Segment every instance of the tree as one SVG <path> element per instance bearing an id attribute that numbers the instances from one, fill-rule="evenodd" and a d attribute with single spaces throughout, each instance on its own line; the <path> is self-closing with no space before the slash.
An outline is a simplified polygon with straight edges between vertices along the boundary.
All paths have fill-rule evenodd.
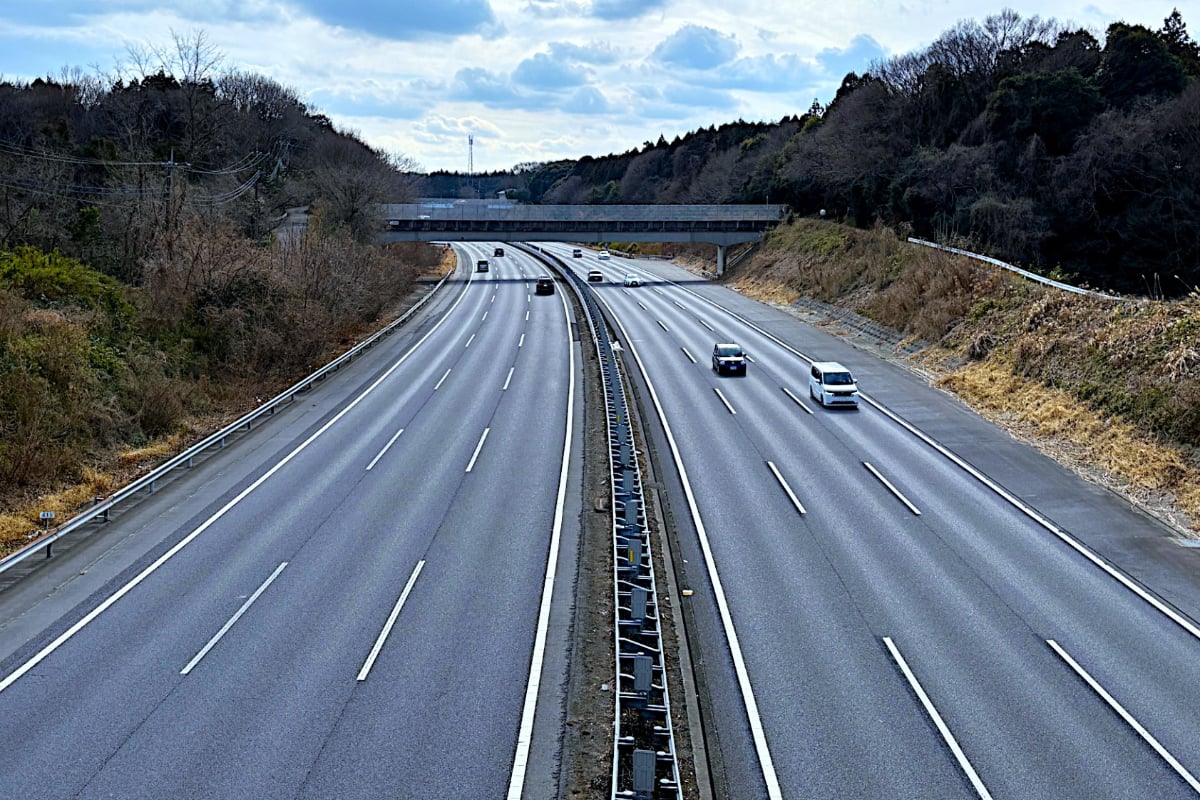
<path id="1" fill-rule="evenodd" d="M 1120 108 L 1128 108 L 1139 98 L 1161 99 L 1180 93 L 1186 84 L 1186 77 L 1179 61 L 1171 55 L 1163 41 L 1143 26 L 1114 23 L 1108 28 L 1107 39 L 1097 77 L 1101 92 L 1111 105 Z"/>
<path id="2" fill-rule="evenodd" d="M 1068 152 L 1077 133 L 1088 125 L 1093 117 L 1102 109 L 1102 102 L 1097 90 L 1072 68 L 1050 74 L 1042 73 L 1024 74 L 1004 79 L 989 98 L 986 111 L 990 132 L 996 140 L 1006 140 L 1015 145 L 1032 135 L 1041 137 L 1049 153 L 1056 156 Z"/>
<path id="3" fill-rule="evenodd" d="M 1166 46 L 1168 52 L 1177 59 L 1186 74 L 1193 77 L 1200 76 L 1200 46 L 1188 35 L 1185 24 L 1180 13 L 1176 7 L 1164 21 L 1162 29 L 1158 32 L 1158 36 Z"/>

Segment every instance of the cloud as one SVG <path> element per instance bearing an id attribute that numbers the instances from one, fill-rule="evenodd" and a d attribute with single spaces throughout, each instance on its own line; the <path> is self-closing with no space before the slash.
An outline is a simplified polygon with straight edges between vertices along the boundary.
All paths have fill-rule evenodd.
<path id="1" fill-rule="evenodd" d="M 863 74 L 871 63 L 884 60 L 889 56 L 882 46 L 869 35 L 861 34 L 852 39 L 849 46 L 844 49 L 831 48 L 820 51 L 816 56 L 816 60 L 826 74 L 839 80 L 850 72 Z"/>
<path id="2" fill-rule="evenodd" d="M 521 108 L 525 103 L 526 98 L 517 92 L 506 77 L 479 67 L 472 67 L 459 70 L 454 76 L 449 89 L 449 95 L 453 99 L 482 103 L 487 106 L 502 108 Z"/>
<path id="3" fill-rule="evenodd" d="M 512 75 L 512 80 L 516 83 L 535 89 L 548 90 L 580 86 L 586 82 L 587 76 L 583 70 L 545 53 L 539 53 L 519 63 Z"/>
<path id="4" fill-rule="evenodd" d="M 584 3 L 577 0 L 529 0 L 521 10 L 537 17 L 548 19 L 565 18 L 578 18 L 586 15 L 589 7 Z"/>
<path id="5" fill-rule="evenodd" d="M 667 0 L 592 0 L 591 15 L 598 18 L 608 20 L 622 20 L 640 17 L 665 6 Z"/>
<path id="6" fill-rule="evenodd" d="M 770 55 L 740 59 L 707 76 L 712 79 L 708 84 L 724 88 L 761 92 L 789 91 L 820 77 L 816 69 L 795 54 Z"/>
<path id="7" fill-rule="evenodd" d="M 435 2 L 397 4 L 388 0 L 296 0 L 297 5 L 328 24 L 394 39 L 411 40 L 433 35 L 454 36 L 476 33 L 490 33 L 497 25 L 496 18 L 488 0 L 439 0 Z"/>
<path id="8" fill-rule="evenodd" d="M 596 42 L 584 45 L 562 42 L 551 42 L 549 46 L 551 56 L 562 61 L 573 61 L 581 63 L 599 65 L 609 65 L 617 63 L 622 57 L 610 44 L 603 42 Z"/>
<path id="9" fill-rule="evenodd" d="M 670 119 L 687 119 L 710 116 L 710 112 L 728 113 L 737 109 L 738 104 L 733 95 L 725 91 L 673 81 L 662 85 L 644 85 L 635 89 L 635 106 L 631 111 L 637 118 Z"/>
<path id="10" fill-rule="evenodd" d="M 596 88 L 589 86 L 579 88 L 561 107 L 562 111 L 573 114 L 597 115 L 610 113 L 612 108 L 606 97 Z"/>
<path id="11" fill-rule="evenodd" d="M 725 35 L 713 29 L 689 24 L 682 27 L 658 45 L 653 52 L 653 58 L 662 63 L 689 69 L 703 70 L 712 69 L 728 62 L 736 56 L 739 49 L 736 39 L 733 35 Z"/>

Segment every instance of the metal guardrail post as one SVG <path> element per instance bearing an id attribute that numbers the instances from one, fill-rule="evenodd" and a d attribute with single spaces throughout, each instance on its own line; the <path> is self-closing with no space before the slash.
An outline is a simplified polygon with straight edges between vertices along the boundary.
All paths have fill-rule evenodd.
<path id="1" fill-rule="evenodd" d="M 382 337 L 388 335 L 405 322 L 429 301 L 450 277 L 451 273 L 441 279 L 428 293 L 403 315 L 358 345 L 247 414 L 160 465 L 147 474 L 113 493 L 108 499 L 79 514 L 52 534 L 33 542 L 14 553 L 0 559 L 0 575 L 45 547 L 48 558 L 54 543 L 97 518 L 110 519 L 109 512 L 116 505 L 134 496 L 143 489 L 154 494 L 157 480 L 179 467 L 190 467 L 197 455 L 212 447 L 222 449 L 226 447 L 226 438 L 231 434 L 244 428 L 249 431 L 254 421 L 261 417 L 273 414 L 276 407 L 285 402 L 290 402 L 295 394 L 305 388 L 312 388 L 316 380 L 320 380 Z"/>
<path id="2" fill-rule="evenodd" d="M 608 430 L 612 510 L 614 626 L 616 697 L 611 798 L 634 798 L 638 800 L 682 800 L 667 685 L 665 660 L 659 624 L 658 603 L 649 529 L 646 522 L 642 479 L 619 362 L 593 291 L 560 261 L 556 265 L 571 284 L 586 313 L 600 363 Z"/>

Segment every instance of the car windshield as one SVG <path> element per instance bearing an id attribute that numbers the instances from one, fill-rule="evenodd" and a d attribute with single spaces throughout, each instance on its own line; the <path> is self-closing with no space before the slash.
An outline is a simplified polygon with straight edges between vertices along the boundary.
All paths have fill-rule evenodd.
<path id="1" fill-rule="evenodd" d="M 825 373 L 823 382 L 827 385 L 852 385 L 854 381 L 850 373 L 846 372 Z"/>
<path id="2" fill-rule="evenodd" d="M 735 357 L 743 355 L 740 347 L 736 345 L 720 345 L 717 349 L 717 353 L 719 357 Z"/>

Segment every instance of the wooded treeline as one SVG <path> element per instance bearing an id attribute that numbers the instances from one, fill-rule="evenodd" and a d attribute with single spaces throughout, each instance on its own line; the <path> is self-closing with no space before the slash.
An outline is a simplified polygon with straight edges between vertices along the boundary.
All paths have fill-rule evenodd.
<path id="1" fill-rule="evenodd" d="M 864 227 L 879 221 L 926 238 L 958 243 L 1074 281 L 1137 294 L 1177 297 L 1200 285 L 1200 51 L 1176 9 L 1158 30 L 1117 22 L 1108 27 L 1102 42 L 1090 32 L 1006 11 L 981 21 L 960 21 L 926 49 L 873 65 L 865 75 L 848 74 L 827 109 L 815 103 L 808 111 L 775 124 L 731 123 L 602 158 L 519 165 L 510 173 L 476 176 L 472 190 L 510 189 L 510 195 L 533 202 L 608 203 L 788 203 L 798 214 L 826 213 Z M 453 194 L 462 176 L 430 175 L 428 186 Z"/>
<path id="2" fill-rule="evenodd" d="M 381 249 L 374 242 L 379 226 L 377 203 L 406 197 L 405 161 L 377 151 L 307 108 L 293 91 L 262 75 L 220 70 L 220 57 L 199 33 L 161 51 L 134 53 L 119 75 L 85 75 L 77 70 L 26 84 L 0 83 L 0 503 L 77 477 L 120 447 L 134 447 L 253 403 L 254 398 L 305 373 L 411 292 L 416 275 L 439 259 L 429 247 Z M 310 207 L 306 236 L 277 225 L 290 206 Z"/>

